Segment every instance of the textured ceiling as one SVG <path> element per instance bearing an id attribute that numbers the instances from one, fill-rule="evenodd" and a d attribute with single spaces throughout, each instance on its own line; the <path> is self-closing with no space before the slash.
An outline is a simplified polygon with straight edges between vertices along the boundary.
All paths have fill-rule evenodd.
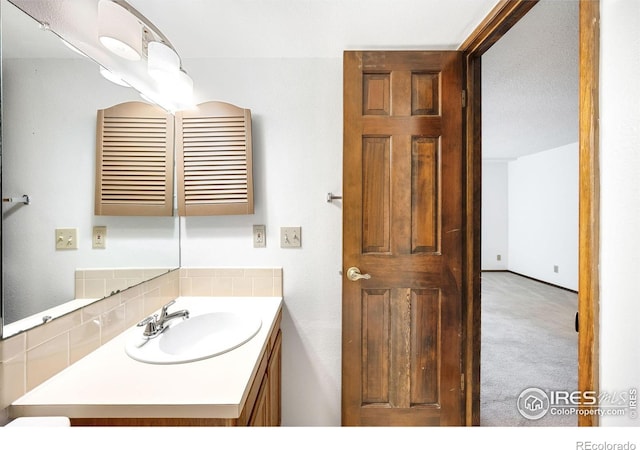
<path id="1" fill-rule="evenodd" d="M 2 24 L 1 23 L 2 46 L 2 58 L 27 58 L 50 57 L 67 57 L 71 55 L 70 51 L 60 44 L 60 40 L 55 37 L 52 33 L 45 32 L 40 28 L 38 23 L 30 17 L 23 13 L 14 6 L 5 0 L 0 0 Z"/>
<path id="2" fill-rule="evenodd" d="M 497 4 L 499 0 L 215 0 L 127 0 L 136 8 L 157 25 L 166 34 L 183 58 L 232 57 L 341 57 L 344 50 L 355 49 L 456 49 Z"/>
<path id="3" fill-rule="evenodd" d="M 537 5 L 482 57 L 482 122 L 482 150 L 484 159 L 516 158 L 520 156 L 547 150 L 575 142 L 578 138 L 578 0 L 542 0 Z"/>

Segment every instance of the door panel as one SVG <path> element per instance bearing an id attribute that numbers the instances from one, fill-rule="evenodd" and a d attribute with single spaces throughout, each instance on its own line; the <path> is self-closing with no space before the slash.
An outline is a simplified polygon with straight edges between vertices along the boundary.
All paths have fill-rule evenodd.
<path id="1" fill-rule="evenodd" d="M 346 52 L 344 60 L 344 175 L 343 256 L 345 276 L 349 267 L 358 267 L 372 278 L 343 282 L 343 425 L 459 425 L 463 423 L 462 342 L 462 190 L 462 55 L 457 52 Z"/>
<path id="2" fill-rule="evenodd" d="M 412 231 L 412 253 L 437 253 L 439 246 L 439 218 L 441 214 L 439 206 L 440 191 L 439 176 L 439 140 L 435 138 L 423 137 L 414 137 L 412 141 L 411 190 L 412 197 L 411 201 Z"/>
<path id="3" fill-rule="evenodd" d="M 363 166 L 362 170 L 363 176 L 363 200 L 362 210 L 363 232 L 363 253 L 385 253 L 390 251 L 390 235 L 391 227 L 390 221 L 391 217 L 390 210 L 390 168 L 391 142 L 388 137 L 381 138 L 375 137 L 364 137 L 362 142 Z"/>

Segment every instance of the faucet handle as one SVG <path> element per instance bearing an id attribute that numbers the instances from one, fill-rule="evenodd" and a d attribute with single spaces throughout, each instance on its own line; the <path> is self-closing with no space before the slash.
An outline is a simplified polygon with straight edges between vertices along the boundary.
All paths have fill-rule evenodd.
<path id="1" fill-rule="evenodd" d="M 157 314 L 153 314 L 155 315 L 149 316 L 147 317 L 138 323 L 137 326 L 140 327 L 144 326 L 150 323 L 151 322 L 155 322 L 157 318 Z"/>
<path id="2" fill-rule="evenodd" d="M 175 304 L 176 300 L 173 300 L 163 306 L 161 312 L 161 316 L 162 316 L 166 315 L 168 308 L 174 304 Z"/>
<path id="3" fill-rule="evenodd" d="M 143 336 L 147 337 L 151 337 L 155 336 L 158 332 L 159 328 L 158 318 L 157 314 L 155 314 L 146 318 L 137 324 L 138 327 L 145 326 L 144 333 L 143 331 Z"/>

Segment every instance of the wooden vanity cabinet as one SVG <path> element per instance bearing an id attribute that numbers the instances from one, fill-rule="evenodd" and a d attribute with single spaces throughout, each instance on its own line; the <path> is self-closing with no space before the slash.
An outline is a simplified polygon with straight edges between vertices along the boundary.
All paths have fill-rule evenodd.
<path id="1" fill-rule="evenodd" d="M 161 426 L 165 427 L 176 426 L 280 426 L 281 422 L 281 349 L 282 337 L 280 326 L 282 313 L 280 311 L 268 340 L 265 351 L 261 359 L 242 411 L 239 417 L 234 419 L 216 418 L 71 418 L 71 426 Z"/>
<path id="2" fill-rule="evenodd" d="M 257 395 L 249 421 L 248 426 L 280 426 L 281 422 L 281 403 L 280 399 L 281 371 L 281 331 L 276 334 L 276 339 L 267 365 L 266 370 L 259 387 Z"/>

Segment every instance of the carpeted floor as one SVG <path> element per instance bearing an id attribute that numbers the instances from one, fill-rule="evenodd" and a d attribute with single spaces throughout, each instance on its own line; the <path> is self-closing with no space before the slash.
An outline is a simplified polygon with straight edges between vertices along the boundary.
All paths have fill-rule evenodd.
<path id="1" fill-rule="evenodd" d="M 544 391 L 557 390 L 577 390 L 577 334 L 574 328 L 575 314 L 577 310 L 577 294 L 541 283 L 507 272 L 482 272 L 481 377 L 481 426 L 577 426 L 577 415 L 562 416 L 549 414 L 536 421 L 524 418 L 517 409 L 517 398 L 524 389 L 536 386 Z"/>

